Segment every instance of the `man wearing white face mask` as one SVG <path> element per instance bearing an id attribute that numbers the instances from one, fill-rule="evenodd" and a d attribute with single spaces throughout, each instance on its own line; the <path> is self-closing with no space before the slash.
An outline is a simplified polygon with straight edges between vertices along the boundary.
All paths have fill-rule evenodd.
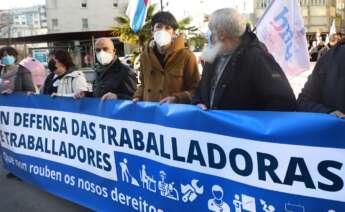
<path id="1" fill-rule="evenodd" d="M 75 98 L 81 98 L 87 96 L 99 97 L 103 100 L 110 99 L 131 99 L 135 90 L 137 86 L 137 80 L 135 72 L 125 65 L 121 63 L 116 55 L 116 51 L 113 43 L 111 39 L 107 38 L 101 38 L 96 41 L 95 47 L 96 51 L 96 58 L 98 63 L 95 69 L 96 73 L 96 78 L 93 89 L 93 93 L 85 92 L 81 92 L 76 95 L 75 94 Z"/>
<path id="2" fill-rule="evenodd" d="M 212 45 L 204 51 L 201 57 L 206 63 L 203 71 L 203 75 L 192 103 L 199 105 L 198 106 L 203 109 L 242 110 L 250 110 L 291 111 L 296 110 L 296 100 L 290 85 L 282 70 L 263 44 L 257 38 L 255 34 L 246 27 L 246 21 L 242 15 L 235 10 L 228 8 L 216 10 L 212 15 L 209 22 L 209 28 L 211 32 L 211 39 Z"/>
<path id="3" fill-rule="evenodd" d="M 151 24 L 153 36 L 153 39 L 148 44 L 141 55 L 140 74 L 141 84 L 134 95 L 133 101 L 150 101 L 164 103 L 190 103 L 200 78 L 196 59 L 193 53 L 184 46 L 185 41 L 183 36 L 177 36 L 176 33 L 178 26 L 176 19 L 170 12 L 157 12 L 152 18 Z"/>

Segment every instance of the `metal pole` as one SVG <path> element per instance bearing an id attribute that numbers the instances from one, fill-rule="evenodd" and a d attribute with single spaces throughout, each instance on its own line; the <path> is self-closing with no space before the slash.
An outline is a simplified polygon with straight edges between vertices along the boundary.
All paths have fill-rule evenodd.
<path id="1" fill-rule="evenodd" d="M 24 43 L 24 58 L 28 57 L 27 56 L 27 45 L 28 44 Z"/>
<path id="2" fill-rule="evenodd" d="M 256 31 L 256 29 L 259 25 L 269 10 L 275 1 L 276 0 L 272 0 L 265 10 L 261 17 L 258 19 L 254 27 L 253 31 Z"/>
<path id="3" fill-rule="evenodd" d="M 95 64 L 95 60 L 96 56 L 95 49 L 95 38 L 93 34 L 91 39 L 92 43 L 92 57 L 93 57 L 91 61 L 92 61 L 92 65 L 94 68 Z"/>
<path id="4" fill-rule="evenodd" d="M 12 30 L 13 20 L 14 16 L 13 11 L 9 11 L 8 16 L 8 20 L 7 18 L 8 24 L 8 41 L 7 45 L 9 46 L 13 43 L 11 42 L 12 36 Z"/>
<path id="5" fill-rule="evenodd" d="M 163 11 L 163 0 L 160 0 L 161 11 Z"/>

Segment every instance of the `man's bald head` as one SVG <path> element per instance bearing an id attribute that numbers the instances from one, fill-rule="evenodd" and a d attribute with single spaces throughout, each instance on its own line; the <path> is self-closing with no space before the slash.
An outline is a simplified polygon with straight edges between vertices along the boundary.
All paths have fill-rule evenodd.
<path id="1" fill-rule="evenodd" d="M 115 48 L 113 43 L 111 39 L 109 38 L 101 38 L 97 39 L 97 40 L 95 44 L 96 50 L 96 52 L 100 52 L 102 50 L 109 53 L 115 53 Z"/>
<path id="2" fill-rule="evenodd" d="M 114 45 L 111 39 L 109 38 L 101 38 L 96 40 L 95 46 L 96 56 L 103 51 L 107 53 L 112 54 L 112 59 L 116 58 L 115 52 L 116 53 Z M 101 62 L 99 57 L 98 55 L 97 59 L 100 63 Z"/>

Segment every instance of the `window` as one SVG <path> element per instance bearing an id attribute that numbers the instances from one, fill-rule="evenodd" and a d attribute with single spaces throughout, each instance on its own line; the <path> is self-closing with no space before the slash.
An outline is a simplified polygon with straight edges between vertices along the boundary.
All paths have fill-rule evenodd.
<path id="1" fill-rule="evenodd" d="M 54 18 L 53 20 L 52 18 L 52 26 L 53 28 L 58 27 L 58 19 Z"/>
<path id="2" fill-rule="evenodd" d="M 83 29 L 87 29 L 88 27 L 88 19 L 86 18 L 82 18 L 82 27 Z"/>
<path id="3" fill-rule="evenodd" d="M 304 6 L 308 6 L 310 4 L 309 1 L 310 0 L 304 0 Z"/>
<path id="4" fill-rule="evenodd" d="M 113 0 L 113 7 L 118 7 L 118 0 Z"/>
<path id="5" fill-rule="evenodd" d="M 257 7 L 263 9 L 264 9 L 270 5 L 271 1 L 272 0 L 261 0 L 257 2 Z"/>
<path id="6" fill-rule="evenodd" d="M 83 8 L 87 8 L 87 0 L 81 0 L 81 7 Z"/>

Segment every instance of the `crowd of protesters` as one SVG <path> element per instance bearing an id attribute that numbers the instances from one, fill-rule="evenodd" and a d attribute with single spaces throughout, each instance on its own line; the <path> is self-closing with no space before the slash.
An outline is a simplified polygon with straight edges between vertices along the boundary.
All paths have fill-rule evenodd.
<path id="1" fill-rule="evenodd" d="M 309 48 L 310 60 L 312 62 L 314 62 L 321 58 L 324 55 L 342 39 L 342 34 L 340 33 L 334 33 L 327 36 L 318 36 L 318 34 L 315 36 L 317 36 L 316 40 L 313 40 Z"/>
<path id="2" fill-rule="evenodd" d="M 236 10 L 228 8 L 216 10 L 209 18 L 210 42 L 200 57 L 203 62 L 203 73 L 200 77 L 196 57 L 185 45 L 184 36 L 177 34 L 178 24 L 174 16 L 169 12 L 162 11 L 155 14 L 151 21 L 152 38 L 148 41 L 141 54 L 139 76 L 140 84 L 137 83 L 136 73 L 129 67 L 121 63 L 110 38 L 100 38 L 95 45 L 97 64 L 95 69 L 96 77 L 92 90 L 89 91 L 85 77 L 82 71 L 77 70 L 68 52 L 64 50 L 57 50 L 50 53 L 48 67 L 50 71 L 41 89 L 41 93 L 53 96 L 65 96 L 77 99 L 88 97 L 100 98 L 104 100 L 111 99 L 126 99 L 134 102 L 147 101 L 165 103 L 176 103 L 193 104 L 202 109 L 273 111 L 295 111 L 316 112 L 333 114 L 341 118 L 345 118 L 345 97 L 342 92 L 345 91 L 345 75 L 342 58 L 345 54 L 345 47 L 344 43 L 337 34 L 331 35 L 329 44 L 321 46 L 314 44 L 310 51 L 313 59 L 318 60 L 314 70 L 297 100 L 287 78 L 279 65 L 263 44 L 247 26 L 245 18 Z M 0 51 L 0 58 L 2 63 L 1 74 L 0 93 L 5 94 L 21 91 L 31 94 L 35 91 L 30 71 L 17 61 L 17 51 L 11 47 L 2 47 Z"/>

